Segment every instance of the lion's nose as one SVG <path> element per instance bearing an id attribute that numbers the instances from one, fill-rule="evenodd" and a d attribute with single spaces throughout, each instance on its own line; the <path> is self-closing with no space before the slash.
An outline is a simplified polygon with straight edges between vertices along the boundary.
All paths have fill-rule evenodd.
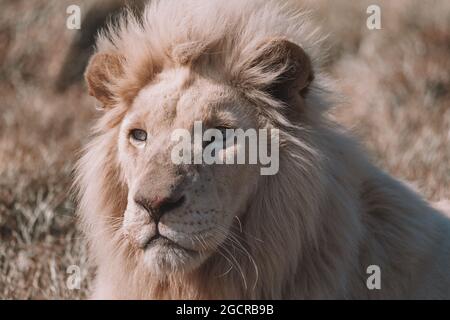
<path id="1" fill-rule="evenodd" d="M 152 199 L 149 199 L 141 197 L 135 197 L 135 202 L 146 210 L 150 215 L 155 222 L 158 222 L 161 217 L 166 213 L 182 206 L 186 199 L 185 195 L 176 195 L 178 196 L 162 197 L 156 197 Z"/>

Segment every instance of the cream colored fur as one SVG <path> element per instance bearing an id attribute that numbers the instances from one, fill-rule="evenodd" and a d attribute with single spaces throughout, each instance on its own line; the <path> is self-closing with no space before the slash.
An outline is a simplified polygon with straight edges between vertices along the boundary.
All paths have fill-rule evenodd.
<path id="1" fill-rule="evenodd" d="M 415 193 L 371 164 L 357 145 L 341 128 L 327 120 L 326 111 L 333 103 L 326 79 L 320 72 L 323 49 L 319 32 L 307 22 L 309 17 L 290 4 L 271 1 L 155 1 L 147 7 L 141 22 L 129 15 L 123 17 L 121 25 L 100 36 L 97 46 L 97 53 L 118 56 L 118 68 L 109 69 L 112 81 L 101 89 L 109 94 L 103 101 L 106 109 L 98 121 L 93 139 L 87 146 L 77 169 L 77 184 L 79 188 L 79 213 L 97 270 L 93 299 L 146 299 L 169 298 L 205 299 L 218 298 L 247 299 L 305 299 L 450 298 L 450 224 L 448 219 L 433 209 Z M 189 202 L 180 210 L 167 213 L 162 222 L 168 236 L 199 254 L 191 254 L 184 251 L 142 250 L 153 228 L 146 212 L 134 202 L 136 194 L 160 192 L 179 177 L 168 156 L 171 144 L 168 138 L 173 128 L 189 128 L 195 119 L 209 121 L 212 114 L 219 120 L 243 127 L 276 128 L 280 130 L 280 170 L 276 176 L 262 176 L 251 165 L 212 168 L 182 168 L 189 181 L 184 190 Z M 312 61 L 315 78 L 302 97 L 285 104 L 271 97 L 264 89 L 278 77 L 281 71 L 252 63 L 252 57 L 258 56 L 261 42 L 278 38 L 287 39 L 303 48 Z M 151 139 L 145 154 L 130 144 L 127 134 L 131 127 L 146 126 Z M 368 290 L 366 268 L 377 264 L 381 269 L 381 290 Z M 93 78 L 87 70 L 92 91 L 98 78 Z"/>

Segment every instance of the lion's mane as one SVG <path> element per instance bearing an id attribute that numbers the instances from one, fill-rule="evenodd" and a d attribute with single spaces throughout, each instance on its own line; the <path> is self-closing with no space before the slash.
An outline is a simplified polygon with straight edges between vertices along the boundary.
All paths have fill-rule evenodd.
<path id="1" fill-rule="evenodd" d="M 79 191 L 79 214 L 90 245 L 91 256 L 103 276 L 97 277 L 94 298 L 244 298 L 257 299 L 298 298 L 449 297 L 448 271 L 443 271 L 449 260 L 448 222 L 405 186 L 371 165 L 355 142 L 323 115 L 333 103 L 327 81 L 320 71 L 325 52 L 320 31 L 310 25 L 308 15 L 286 2 L 264 1 L 178 1 L 151 1 L 140 18 L 127 13 L 97 39 L 97 53 L 118 53 L 125 57 L 124 75 L 108 88 L 113 92 L 117 107 L 103 114 L 97 122 L 93 139 L 87 146 L 77 168 L 77 184 Z M 247 96 L 263 106 L 260 114 L 281 130 L 280 169 L 277 175 L 261 180 L 257 193 L 241 222 L 241 239 L 248 253 L 236 253 L 237 269 L 217 277 L 218 265 L 225 263 L 220 255 L 214 255 L 193 273 L 155 280 L 143 270 L 136 269 L 128 259 L 127 247 L 117 247 L 118 240 L 110 221 L 121 217 L 127 202 L 127 187 L 118 165 L 117 146 L 118 127 L 130 103 L 142 87 L 150 82 L 155 73 L 176 63 L 198 59 L 207 52 L 213 57 L 213 66 L 244 91 L 248 88 L 262 88 L 277 77 L 279 71 L 268 68 L 242 68 L 256 52 L 254 43 L 269 37 L 283 37 L 301 46 L 312 60 L 315 76 L 305 98 L 306 109 L 302 121 L 285 118 L 282 103 L 273 100 L 261 90 L 248 89 Z M 371 291 L 366 286 L 368 265 L 378 265 L 382 272 L 382 289 Z M 425 285 L 424 269 L 429 271 L 431 286 Z M 430 260 L 434 255 L 439 266 L 430 267 Z M 434 279 L 443 279 L 438 286 Z"/>

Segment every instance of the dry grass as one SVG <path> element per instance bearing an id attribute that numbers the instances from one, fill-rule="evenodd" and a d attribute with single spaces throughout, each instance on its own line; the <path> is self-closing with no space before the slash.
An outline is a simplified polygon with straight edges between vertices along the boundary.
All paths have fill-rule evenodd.
<path id="1" fill-rule="evenodd" d="M 0 140 L 0 298 L 85 298 L 92 278 L 92 271 L 87 260 L 86 249 L 75 223 L 75 205 L 69 193 L 73 165 L 80 147 L 86 138 L 94 114 L 92 101 L 85 93 L 84 85 L 78 83 L 63 94 L 55 92 L 54 85 L 71 42 L 78 32 L 65 29 L 66 7 L 74 3 L 81 4 L 83 13 L 92 2 L 63 0 L 3 0 L 0 4 Z M 389 172 L 414 184 L 429 200 L 450 199 L 450 28 L 450 3 L 446 0 L 421 2 L 413 0 L 369 1 L 381 5 L 383 30 L 369 31 L 365 26 L 367 1 L 308 0 L 318 19 L 331 34 L 331 52 L 328 67 L 346 98 L 346 102 L 335 110 L 334 116 L 361 137 L 376 161 Z M 66 268 L 71 265 L 79 265 L 83 273 L 81 290 L 68 290 Z"/>
<path id="2" fill-rule="evenodd" d="M 63 96 L 53 93 L 53 81 L 57 75 L 74 31 L 65 29 L 65 11 L 69 1 L 1 1 L 0 33 L 2 37 L 1 52 L 0 91 L 1 100 L 0 111 L 0 298 L 85 298 L 86 290 L 68 290 L 65 285 L 67 276 L 66 269 L 69 265 L 80 265 L 87 275 L 85 247 L 75 226 L 74 204 L 69 195 L 68 190 L 71 184 L 71 173 L 76 154 L 87 132 L 92 114 L 89 101 L 80 85 Z M 82 284 L 84 289 L 89 285 L 88 277 Z"/>
<path id="3" fill-rule="evenodd" d="M 450 27 L 450 1 L 435 1 L 423 2 L 411 0 L 401 1 L 380 1 L 383 12 L 383 30 L 375 31 L 365 30 L 357 35 L 352 36 L 351 43 L 341 42 L 341 54 L 331 67 L 332 74 L 340 80 L 339 85 L 348 102 L 336 110 L 336 115 L 339 121 L 352 129 L 361 137 L 379 165 L 394 175 L 410 182 L 430 200 L 450 199 Z M 363 0 L 360 12 L 356 5 L 346 11 L 349 21 L 357 21 L 359 14 L 364 8 Z M 339 31 L 337 20 L 331 28 Z"/>

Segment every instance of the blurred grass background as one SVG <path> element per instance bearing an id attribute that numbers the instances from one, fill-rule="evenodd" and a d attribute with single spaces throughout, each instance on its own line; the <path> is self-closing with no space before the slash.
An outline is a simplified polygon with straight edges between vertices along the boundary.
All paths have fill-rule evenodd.
<path id="1" fill-rule="evenodd" d="M 70 194 L 73 166 L 80 148 L 86 140 L 95 115 L 94 104 L 80 78 L 96 28 L 101 25 L 107 13 L 116 11 L 124 1 L 118 0 L 0 0 L 0 148 L 0 298 L 33 299 L 87 298 L 94 270 L 88 264 L 85 242 L 76 226 L 75 204 Z M 306 7 L 312 9 L 314 17 L 329 35 L 330 52 L 326 70 L 337 80 L 338 88 L 345 98 L 331 115 L 361 138 L 376 163 L 395 176 L 410 182 L 430 201 L 450 198 L 450 0 L 353 1 L 349 0 L 303 0 Z M 371 4 L 380 5 L 382 12 L 382 30 L 368 30 L 366 26 L 366 9 Z M 80 5 L 83 19 L 82 30 L 66 29 L 67 7 L 73 4 Z M 82 270 L 81 289 L 69 290 L 66 285 L 69 265 L 78 265 Z"/>

